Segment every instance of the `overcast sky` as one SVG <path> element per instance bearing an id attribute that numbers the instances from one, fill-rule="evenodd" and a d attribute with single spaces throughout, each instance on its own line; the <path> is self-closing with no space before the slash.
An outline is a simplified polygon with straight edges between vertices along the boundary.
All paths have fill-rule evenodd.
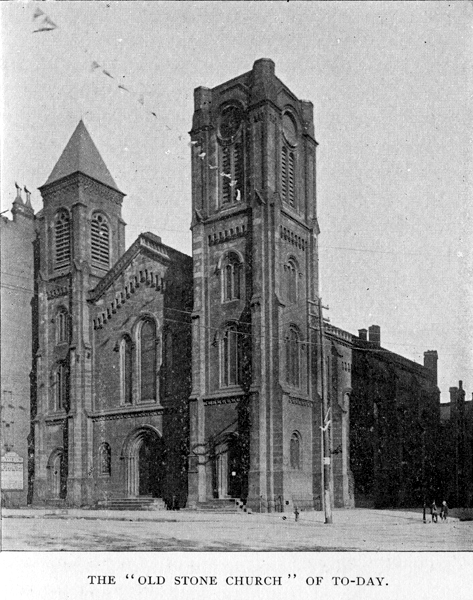
<path id="1" fill-rule="evenodd" d="M 85 123 L 119 188 L 126 194 L 123 212 L 127 225 L 127 246 L 144 230 L 160 234 L 164 242 L 190 255 L 191 188 L 189 139 L 195 86 L 212 87 L 249 70 L 258 57 L 273 58 L 277 74 L 298 97 L 314 102 L 318 161 L 321 291 L 332 324 L 354 333 L 375 323 L 381 326 L 382 346 L 422 363 L 424 349 L 439 350 L 439 381 L 443 401 L 448 400 L 448 388 L 463 379 L 469 398 L 473 390 L 472 247 L 471 181 L 472 159 L 471 124 L 471 73 L 473 6 L 470 2 L 80 2 L 1 3 L 0 7 L 2 19 L 3 134 L 2 139 L 2 211 L 10 207 L 15 195 L 14 181 L 30 188 L 35 210 L 42 208 L 38 186 L 44 184 L 81 117 Z M 32 19 L 38 6 L 58 27 L 52 31 L 32 32 L 44 24 L 44 16 Z"/>

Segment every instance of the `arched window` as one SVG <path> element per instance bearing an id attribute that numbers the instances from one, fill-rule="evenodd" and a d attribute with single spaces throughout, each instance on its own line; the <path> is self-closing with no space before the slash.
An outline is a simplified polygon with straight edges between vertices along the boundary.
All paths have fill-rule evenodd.
<path id="1" fill-rule="evenodd" d="M 111 449 L 109 443 L 103 443 L 99 446 L 98 457 L 98 466 L 99 474 L 105 476 L 111 476 Z"/>
<path id="2" fill-rule="evenodd" d="M 60 308 L 56 314 L 55 325 L 56 340 L 56 344 L 64 343 L 68 341 L 69 337 L 69 317 L 68 313 L 65 308 Z"/>
<path id="3" fill-rule="evenodd" d="M 104 216 L 100 214 L 95 214 L 92 219 L 91 226 L 91 254 L 92 264 L 99 267 L 108 269 L 110 265 L 110 233 L 108 224 Z"/>
<path id="4" fill-rule="evenodd" d="M 68 212 L 65 210 L 60 210 L 56 215 L 54 224 L 55 242 L 55 269 L 59 269 L 69 265 L 71 258 L 70 229 L 70 220 Z"/>
<path id="5" fill-rule="evenodd" d="M 299 470 L 301 467 L 301 449 L 300 436 L 298 432 L 294 432 L 291 437 L 290 444 L 290 465 L 291 469 Z"/>
<path id="6" fill-rule="evenodd" d="M 141 326 L 140 335 L 140 374 L 141 400 L 156 400 L 156 364 L 157 360 L 156 337 L 156 325 L 154 321 L 150 319 L 146 319 Z"/>
<path id="7" fill-rule="evenodd" d="M 54 407 L 57 411 L 65 409 L 66 405 L 68 388 L 68 377 L 66 365 L 64 363 L 60 363 L 57 367 L 55 372 L 54 383 L 54 399 L 55 397 Z"/>
<path id="8" fill-rule="evenodd" d="M 283 200 L 292 206 L 295 206 L 295 156 L 294 151 L 289 149 L 286 145 L 283 145 L 281 152 L 281 191 Z"/>
<path id="9" fill-rule="evenodd" d="M 284 265 L 285 276 L 286 290 L 286 298 L 288 303 L 292 304 L 297 302 L 298 298 L 298 287 L 297 283 L 298 277 L 298 266 L 296 262 L 291 258 L 286 265 Z"/>
<path id="10" fill-rule="evenodd" d="M 241 284 L 242 264 L 238 255 L 234 252 L 230 252 L 223 263 L 223 300 L 228 301 L 241 298 Z"/>
<path id="11" fill-rule="evenodd" d="M 221 378 L 222 386 L 228 386 L 240 384 L 240 364 L 241 360 L 240 353 L 240 336 L 235 325 L 230 325 L 225 329 L 221 344 Z"/>
<path id="12" fill-rule="evenodd" d="M 227 204 L 241 201 L 243 186 L 243 149 L 241 141 L 236 141 L 235 143 L 222 147 L 221 152 L 221 169 L 222 191 L 222 204 Z"/>
<path id="13" fill-rule="evenodd" d="M 133 400 L 132 382 L 133 378 L 132 372 L 133 366 L 133 344 L 131 340 L 127 335 L 121 341 L 120 348 L 121 397 L 121 404 L 132 404 Z"/>
<path id="14" fill-rule="evenodd" d="M 295 387 L 300 387 L 301 355 L 301 346 L 299 333 L 295 327 L 291 327 L 286 338 L 286 379 L 287 383 Z"/>

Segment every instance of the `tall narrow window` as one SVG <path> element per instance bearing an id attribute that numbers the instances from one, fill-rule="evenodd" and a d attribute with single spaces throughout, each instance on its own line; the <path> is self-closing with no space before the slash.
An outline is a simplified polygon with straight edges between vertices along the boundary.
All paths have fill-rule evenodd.
<path id="1" fill-rule="evenodd" d="M 91 253 L 92 263 L 96 266 L 109 269 L 110 264 L 110 236 L 109 227 L 105 217 L 100 214 L 93 215 L 91 226 Z"/>
<path id="2" fill-rule="evenodd" d="M 284 112 L 282 119 L 282 127 L 284 139 L 281 152 L 281 192 L 284 201 L 295 207 L 295 176 L 295 154 L 294 149 L 298 142 L 298 129 L 293 115 L 289 112 Z"/>
<path id="3" fill-rule="evenodd" d="M 222 386 L 228 386 L 240 384 L 240 343 L 239 336 L 236 325 L 231 325 L 225 330 L 222 341 L 221 372 Z"/>
<path id="4" fill-rule="evenodd" d="M 223 265 L 223 300 L 228 301 L 241 298 L 241 281 L 242 265 L 238 256 L 235 252 L 231 252 L 227 255 Z"/>
<path id="5" fill-rule="evenodd" d="M 298 332 L 295 327 L 291 327 L 286 338 L 286 379 L 287 383 L 295 387 L 300 387 L 300 362 L 301 350 L 300 337 Z"/>
<path id="6" fill-rule="evenodd" d="M 55 269 L 59 269 L 69 265 L 71 258 L 70 229 L 70 220 L 69 215 L 66 210 L 61 210 L 56 214 L 54 230 L 55 234 Z"/>
<path id="7" fill-rule="evenodd" d="M 294 432 L 291 437 L 290 444 L 290 465 L 291 469 L 297 469 L 297 470 L 301 468 L 300 443 L 300 437 L 298 433 Z"/>
<path id="8" fill-rule="evenodd" d="M 56 344 L 64 343 L 68 341 L 69 333 L 69 316 L 67 312 L 63 307 L 57 312 L 55 321 L 56 337 Z"/>
<path id="9" fill-rule="evenodd" d="M 281 153 L 281 192 L 283 200 L 293 206 L 295 205 L 295 157 L 294 152 L 284 145 L 283 145 Z"/>
<path id="10" fill-rule="evenodd" d="M 222 171 L 221 175 L 222 183 L 222 203 L 226 204 L 240 201 L 243 187 L 243 149 L 241 141 L 237 141 L 231 145 L 222 147 L 221 156 L 221 162 Z"/>
<path id="11" fill-rule="evenodd" d="M 298 269 L 297 265 L 294 260 L 289 260 L 289 262 L 284 266 L 286 283 L 286 300 L 291 304 L 297 302 L 298 296 L 298 288 L 297 284 L 298 274 Z"/>
<path id="12" fill-rule="evenodd" d="M 131 339 L 127 336 L 122 339 L 120 346 L 121 372 L 121 398 L 122 404 L 132 404 L 133 399 L 132 394 L 132 379 L 133 357 L 133 345 Z"/>
<path id="13" fill-rule="evenodd" d="M 156 364 L 157 360 L 156 341 L 156 325 L 151 319 L 147 319 L 141 326 L 140 344 L 141 392 L 141 400 L 156 400 Z"/>
<path id="14" fill-rule="evenodd" d="M 66 406 L 67 390 L 68 382 L 66 365 L 62 363 L 58 365 L 56 370 L 54 383 L 55 387 L 55 410 L 63 410 Z"/>
<path id="15" fill-rule="evenodd" d="M 98 457 L 98 467 L 100 475 L 107 476 L 111 476 L 111 449 L 109 443 L 102 443 L 99 448 Z"/>
<path id="16" fill-rule="evenodd" d="M 286 146 L 283 146 L 281 153 L 281 188 L 282 198 L 287 201 L 288 179 L 288 150 Z"/>
<path id="17" fill-rule="evenodd" d="M 288 195 L 287 200 L 290 205 L 294 206 L 295 202 L 295 159 L 293 151 L 289 151 L 288 156 Z"/>

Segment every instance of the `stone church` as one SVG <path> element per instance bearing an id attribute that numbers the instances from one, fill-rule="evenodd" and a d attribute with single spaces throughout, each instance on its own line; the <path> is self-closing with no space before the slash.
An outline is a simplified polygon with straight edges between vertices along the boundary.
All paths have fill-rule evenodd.
<path id="1" fill-rule="evenodd" d="M 47 181 L 40 189 L 43 199 L 43 210 L 36 216 L 38 236 L 38 346 L 36 354 L 37 391 L 34 424 L 34 503 L 62 499 L 73 505 L 87 505 L 114 497 L 125 498 L 145 497 L 169 499 L 179 495 L 186 466 L 180 447 L 185 442 L 186 414 L 191 356 L 190 327 L 192 262 L 190 258 L 163 244 L 158 236 L 145 232 L 125 251 L 125 224 L 121 216 L 123 198 L 84 125 L 80 122 Z"/>
<path id="2" fill-rule="evenodd" d="M 214 88 L 197 88 L 190 140 L 192 167 L 192 258 L 164 244 L 155 233 L 142 233 L 126 251 L 122 208 L 125 196 L 118 188 L 81 120 L 41 191 L 44 209 L 25 220 L 36 235 L 30 258 L 35 271 L 32 316 L 31 427 L 29 437 L 29 500 L 35 504 L 62 503 L 75 506 L 152 504 L 172 508 L 200 506 L 237 497 L 259 512 L 322 507 L 323 478 L 321 428 L 330 427 L 334 501 L 337 506 L 353 507 L 355 490 L 350 459 L 350 396 L 352 392 L 352 362 L 361 345 L 353 335 L 331 326 L 321 331 L 319 309 L 316 149 L 312 102 L 298 99 L 276 76 L 274 63 L 267 58 L 255 61 L 252 70 Z M 402 368 L 412 373 L 427 402 L 439 403 L 435 372 L 403 358 Z M 323 424 L 321 394 L 327 393 L 331 411 Z M 372 397 L 364 396 L 358 381 L 355 386 L 368 412 Z M 324 392 L 322 372 L 329 384 Z"/>

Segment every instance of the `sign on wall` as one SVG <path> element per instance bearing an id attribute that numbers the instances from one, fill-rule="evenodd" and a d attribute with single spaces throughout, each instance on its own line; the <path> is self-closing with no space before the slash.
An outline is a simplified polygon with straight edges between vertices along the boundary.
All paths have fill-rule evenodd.
<path id="1" fill-rule="evenodd" d="M 7 452 L 1 459 L 1 484 L 2 490 L 23 490 L 24 485 L 23 482 L 23 468 L 24 459 L 14 452 Z"/>

